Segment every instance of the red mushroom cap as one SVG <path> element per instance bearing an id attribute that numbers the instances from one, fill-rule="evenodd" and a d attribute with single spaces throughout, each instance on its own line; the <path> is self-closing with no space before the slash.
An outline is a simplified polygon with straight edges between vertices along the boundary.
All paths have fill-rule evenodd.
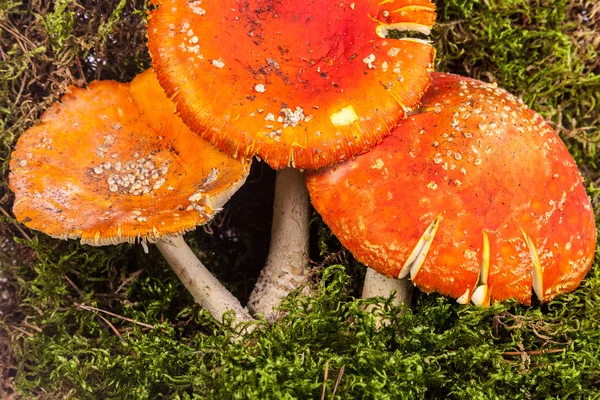
<path id="1" fill-rule="evenodd" d="M 107 81 L 93 82 L 86 89 L 72 87 L 62 99 L 42 115 L 40 123 L 27 130 L 20 138 L 10 160 L 10 188 L 15 192 L 14 215 L 28 227 L 59 238 L 81 238 L 82 243 L 101 245 L 135 241 L 139 239 L 154 241 L 163 236 L 177 235 L 208 222 L 245 180 L 250 167 L 223 153 L 191 132 L 174 113 L 174 104 L 166 97 L 152 71 L 148 70 L 129 84 Z"/>
<path id="2" fill-rule="evenodd" d="M 492 85 L 454 75 L 434 74 L 434 82 L 424 98 L 422 112 L 406 119 L 383 142 L 368 153 L 308 176 L 307 182 L 313 204 L 337 237 L 361 262 L 388 276 L 403 276 L 409 273 L 415 285 L 427 292 L 434 291 L 457 298 L 463 303 L 471 299 L 478 304 L 515 298 L 521 303 L 529 304 L 533 288 L 543 302 L 577 287 L 591 266 L 595 248 L 596 234 L 593 211 L 575 163 L 560 139 L 543 118 L 509 93 Z"/>
<path id="3" fill-rule="evenodd" d="M 157 7 L 151 14 L 148 33 L 150 51 L 158 77 L 168 95 L 172 96 L 185 123 L 223 150 L 237 157 L 258 155 L 274 168 L 293 166 L 300 168 L 318 168 L 365 151 L 386 136 L 407 111 L 417 106 L 430 81 L 428 73 L 433 66 L 434 50 L 427 42 L 415 39 L 385 39 L 381 37 L 388 29 L 412 30 L 428 33 L 435 20 L 435 6 L 428 0 L 399 0 L 393 1 L 366 0 L 347 3 L 329 0 L 269 1 L 223 1 L 153 0 Z"/>

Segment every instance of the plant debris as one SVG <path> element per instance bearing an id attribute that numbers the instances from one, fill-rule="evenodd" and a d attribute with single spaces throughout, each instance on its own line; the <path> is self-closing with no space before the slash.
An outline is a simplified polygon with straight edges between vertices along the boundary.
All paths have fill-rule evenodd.
<path id="1" fill-rule="evenodd" d="M 0 220 L 0 398 L 82 399 L 213 398 L 516 398 L 593 398 L 600 390 L 600 256 L 578 290 L 547 303 L 523 307 L 509 302 L 486 309 L 459 305 L 443 296 L 414 293 L 415 308 L 392 307 L 391 299 L 355 300 L 365 271 L 338 243 L 316 214 L 312 222 L 311 259 L 319 270 L 312 299 L 295 293 L 282 304 L 287 313 L 281 322 L 258 329 L 242 340 L 230 341 L 236 334 L 229 325 L 220 326 L 196 304 L 153 247 L 147 255 L 141 247 L 128 244 L 98 248 L 52 239 L 38 232 L 18 231 L 14 219 L 1 215 Z M 492 82 L 524 98 L 526 103 L 549 119 L 565 141 L 583 173 L 598 219 L 600 208 L 600 170 L 596 160 L 600 134 L 600 60 L 600 5 L 592 0 L 438 0 L 438 22 L 431 37 L 437 47 L 437 69 Z M 10 152 L 20 134 L 72 85 L 82 86 L 97 78 L 127 81 L 150 65 L 146 44 L 146 2 L 142 0 L 7 0 L 0 3 L 0 205 L 10 213 L 13 201 L 6 182 Z M 203 261 L 242 301 L 247 299 L 267 253 L 274 173 L 264 164 L 255 164 L 248 181 L 211 224 L 185 237 Z M 375 318 L 390 320 L 382 329 L 376 329 Z M 363 310 L 368 304 L 374 305 L 375 314 Z"/>

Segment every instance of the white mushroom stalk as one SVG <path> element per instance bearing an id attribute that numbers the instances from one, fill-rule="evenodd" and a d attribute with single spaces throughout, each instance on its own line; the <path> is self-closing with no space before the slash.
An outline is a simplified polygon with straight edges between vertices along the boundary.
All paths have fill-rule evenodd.
<path id="1" fill-rule="evenodd" d="M 400 278 L 396 279 L 387 277 L 371 268 L 367 268 L 362 293 L 362 299 L 378 297 L 388 297 L 393 293 L 392 305 L 397 306 L 403 303 L 410 308 L 413 288 L 412 284 L 408 278 Z M 376 316 L 375 322 L 377 329 L 386 325 L 386 320 L 380 316 Z M 366 311 L 371 311 L 376 307 L 373 305 L 366 307 Z"/>
<path id="2" fill-rule="evenodd" d="M 310 275 L 308 259 L 309 243 L 309 200 L 303 174 L 299 170 L 292 168 L 285 168 L 277 172 L 270 248 L 268 258 L 250 298 L 248 306 L 254 313 L 261 314 L 268 320 L 273 320 L 278 316 L 277 308 L 283 299 L 291 292 L 298 289 L 307 283 Z"/>
<path id="3" fill-rule="evenodd" d="M 388 297 L 391 293 L 396 292 L 393 301 L 394 306 L 403 303 L 410 306 L 413 284 L 406 278 L 397 279 L 388 277 L 368 267 L 367 270 L 363 286 L 362 297 L 364 299 L 381 296 L 382 297 Z"/>
<path id="4" fill-rule="evenodd" d="M 186 288 L 192 295 L 197 303 L 210 312 L 213 317 L 222 322 L 223 315 L 230 311 L 235 311 L 234 321 L 236 324 L 249 322 L 254 320 L 249 313 L 240 303 L 210 272 L 200 261 L 186 243 L 181 235 L 170 238 L 165 238 L 157 242 L 156 245 L 168 263 Z"/>

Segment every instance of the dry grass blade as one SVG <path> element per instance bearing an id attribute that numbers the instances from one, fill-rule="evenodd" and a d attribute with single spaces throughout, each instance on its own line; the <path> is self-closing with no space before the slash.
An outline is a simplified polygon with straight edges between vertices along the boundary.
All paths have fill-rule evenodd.
<path id="1" fill-rule="evenodd" d="M 153 329 L 156 327 L 153 325 L 147 324 L 142 322 L 136 321 L 130 318 L 126 317 L 104 310 L 94 307 L 81 304 L 75 302 L 74 304 L 78 307 L 85 310 L 99 312 L 118 318 L 125 321 L 130 322 L 149 329 Z"/>
<path id="2" fill-rule="evenodd" d="M 113 324 L 104 317 L 102 315 L 96 314 L 99 318 L 103 320 L 111 329 L 119 338 L 122 342 L 126 342 L 125 341 L 119 332 Z"/>
<path id="3" fill-rule="evenodd" d="M 22 228 L 18 223 L 14 222 L 13 223 L 14 225 L 19 231 L 23 236 L 23 237 L 29 241 L 32 241 L 32 239 Z M 0 208 L 0 212 L 8 218 L 12 220 L 13 220 L 13 218 L 1 205 Z"/>
<path id="4" fill-rule="evenodd" d="M 66 275 L 64 275 L 64 277 L 67 281 L 77 292 L 81 297 L 84 297 L 84 294 L 70 278 Z"/>
<path id="5" fill-rule="evenodd" d="M 114 294 L 118 294 L 123 288 L 138 277 L 143 271 L 141 269 L 133 273 L 123 281 L 115 291 Z"/>
<path id="6" fill-rule="evenodd" d="M 558 353 L 564 352 L 565 349 L 550 349 L 548 350 L 541 350 L 519 351 L 515 351 L 503 352 L 502 355 L 505 356 L 513 356 L 534 355 L 540 355 Z"/>
<path id="7" fill-rule="evenodd" d="M 329 362 L 327 361 L 325 365 L 325 368 L 323 382 L 323 388 L 322 393 L 321 400 L 325 400 L 327 386 L 328 372 L 328 366 Z"/>
<path id="8" fill-rule="evenodd" d="M 338 375 L 333 391 L 331 399 L 333 400 L 335 398 L 335 394 L 340 384 L 344 373 L 345 367 L 343 364 L 338 374 Z"/>
<path id="9" fill-rule="evenodd" d="M 13 329 L 26 335 L 29 337 L 33 337 L 34 335 L 34 334 L 30 332 L 20 328 L 16 326 L 11 326 L 11 329 Z"/>

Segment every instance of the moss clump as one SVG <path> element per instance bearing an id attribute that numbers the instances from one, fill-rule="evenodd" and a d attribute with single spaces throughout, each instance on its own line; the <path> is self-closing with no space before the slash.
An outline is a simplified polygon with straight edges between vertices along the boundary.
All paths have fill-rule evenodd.
<path id="1" fill-rule="evenodd" d="M 0 233 L 12 241 L 0 246 L 2 270 L 11 288 L 19 286 L 21 297 L 10 310 L 1 305 L 0 344 L 11 342 L 14 357 L 5 345 L 0 346 L 2 365 L 17 365 L 0 371 L 8 383 L 18 369 L 15 385 L 26 397 L 59 399 L 236 398 L 333 398 L 516 398 L 594 398 L 600 390 L 600 262 L 599 258 L 579 289 L 548 304 L 523 307 L 508 303 L 488 309 L 460 306 L 442 296 L 415 294 L 415 308 L 391 307 L 389 299 L 363 301 L 355 299 L 364 272 L 315 215 L 312 227 L 312 258 L 323 267 L 317 280 L 315 297 L 291 296 L 283 306 L 289 313 L 278 325 L 263 326 L 242 340 L 230 341 L 235 334 L 228 325 L 220 326 L 194 304 L 193 300 L 154 249 L 148 255 L 134 245 L 98 248 L 54 240 L 32 231 L 33 241 L 11 239 L 23 237 L 10 218 L 2 218 Z M 524 97 L 526 102 L 552 120 L 565 138 L 589 183 L 595 207 L 599 211 L 600 183 L 595 151 L 600 135 L 599 113 L 595 109 L 600 91 L 599 57 L 600 7 L 590 0 L 518 0 L 470 1 L 449 0 L 437 2 L 440 22 L 434 32 L 440 69 L 492 81 Z M 94 79 L 128 80 L 150 64 L 145 45 L 145 1 L 59 0 L 52 2 L 6 0 L 0 3 L 0 205 L 8 211 L 12 200 L 7 188 L 7 161 L 16 138 L 71 84 L 83 85 Z M 266 202 L 271 196 L 273 173 L 258 165 L 248 181 L 265 195 L 257 199 L 253 186 L 236 196 L 210 228 L 211 234 L 199 230 L 186 237 L 201 257 L 240 298 L 247 297 L 267 249 L 269 209 Z M 365 304 L 375 304 L 389 325 L 376 331 L 373 315 L 362 311 Z M 13 288 L 11 294 L 16 300 L 20 296 Z"/>
<path id="2" fill-rule="evenodd" d="M 600 142 L 600 115 L 597 111 L 597 105 L 600 100 L 600 66 L 598 62 L 598 53 L 600 46 L 600 33 L 598 16 L 600 5 L 593 1 L 537 0 L 467 1 L 452 0 L 437 2 L 441 23 L 435 27 L 434 36 L 438 51 L 438 68 L 488 81 L 496 82 L 502 87 L 523 98 L 526 103 L 552 121 L 558 132 L 564 136 L 574 138 L 582 144 L 580 149 L 570 146 L 576 157 L 595 166 L 597 146 Z"/>
<path id="3" fill-rule="evenodd" d="M 420 296 L 413 310 L 390 306 L 390 300 L 355 300 L 346 294 L 350 280 L 343 266 L 335 265 L 322 271 L 315 297 L 291 296 L 282 307 L 290 313 L 275 326 L 263 325 L 242 341 L 233 341 L 230 327 L 217 327 L 207 315 L 194 307 L 183 309 L 162 322 L 156 311 L 167 312 L 168 304 L 155 305 L 154 313 L 129 304 L 120 312 L 154 324 L 149 330 L 118 318 L 103 315 L 121 333 L 118 337 L 99 316 L 103 314 L 70 307 L 44 324 L 44 332 L 24 340 L 20 349 L 25 355 L 18 381 L 20 389 L 33 396 L 41 388 L 80 399 L 95 398 L 101 393 L 104 398 L 155 398 L 162 395 L 172 398 L 319 398 L 324 391 L 329 399 L 335 390 L 336 398 L 548 398 L 591 398 L 600 388 L 600 360 L 595 356 L 600 350 L 600 333 L 594 318 L 600 317 L 600 277 L 596 268 L 577 292 L 542 307 L 525 308 L 506 304 L 487 309 L 460 306 L 440 296 Z M 158 302 L 166 293 L 150 294 L 155 284 L 146 280 L 130 287 L 128 297 L 139 291 Z M 380 331 L 375 328 L 375 315 L 364 311 L 364 306 L 374 303 L 378 306 L 376 313 L 390 322 Z"/>

